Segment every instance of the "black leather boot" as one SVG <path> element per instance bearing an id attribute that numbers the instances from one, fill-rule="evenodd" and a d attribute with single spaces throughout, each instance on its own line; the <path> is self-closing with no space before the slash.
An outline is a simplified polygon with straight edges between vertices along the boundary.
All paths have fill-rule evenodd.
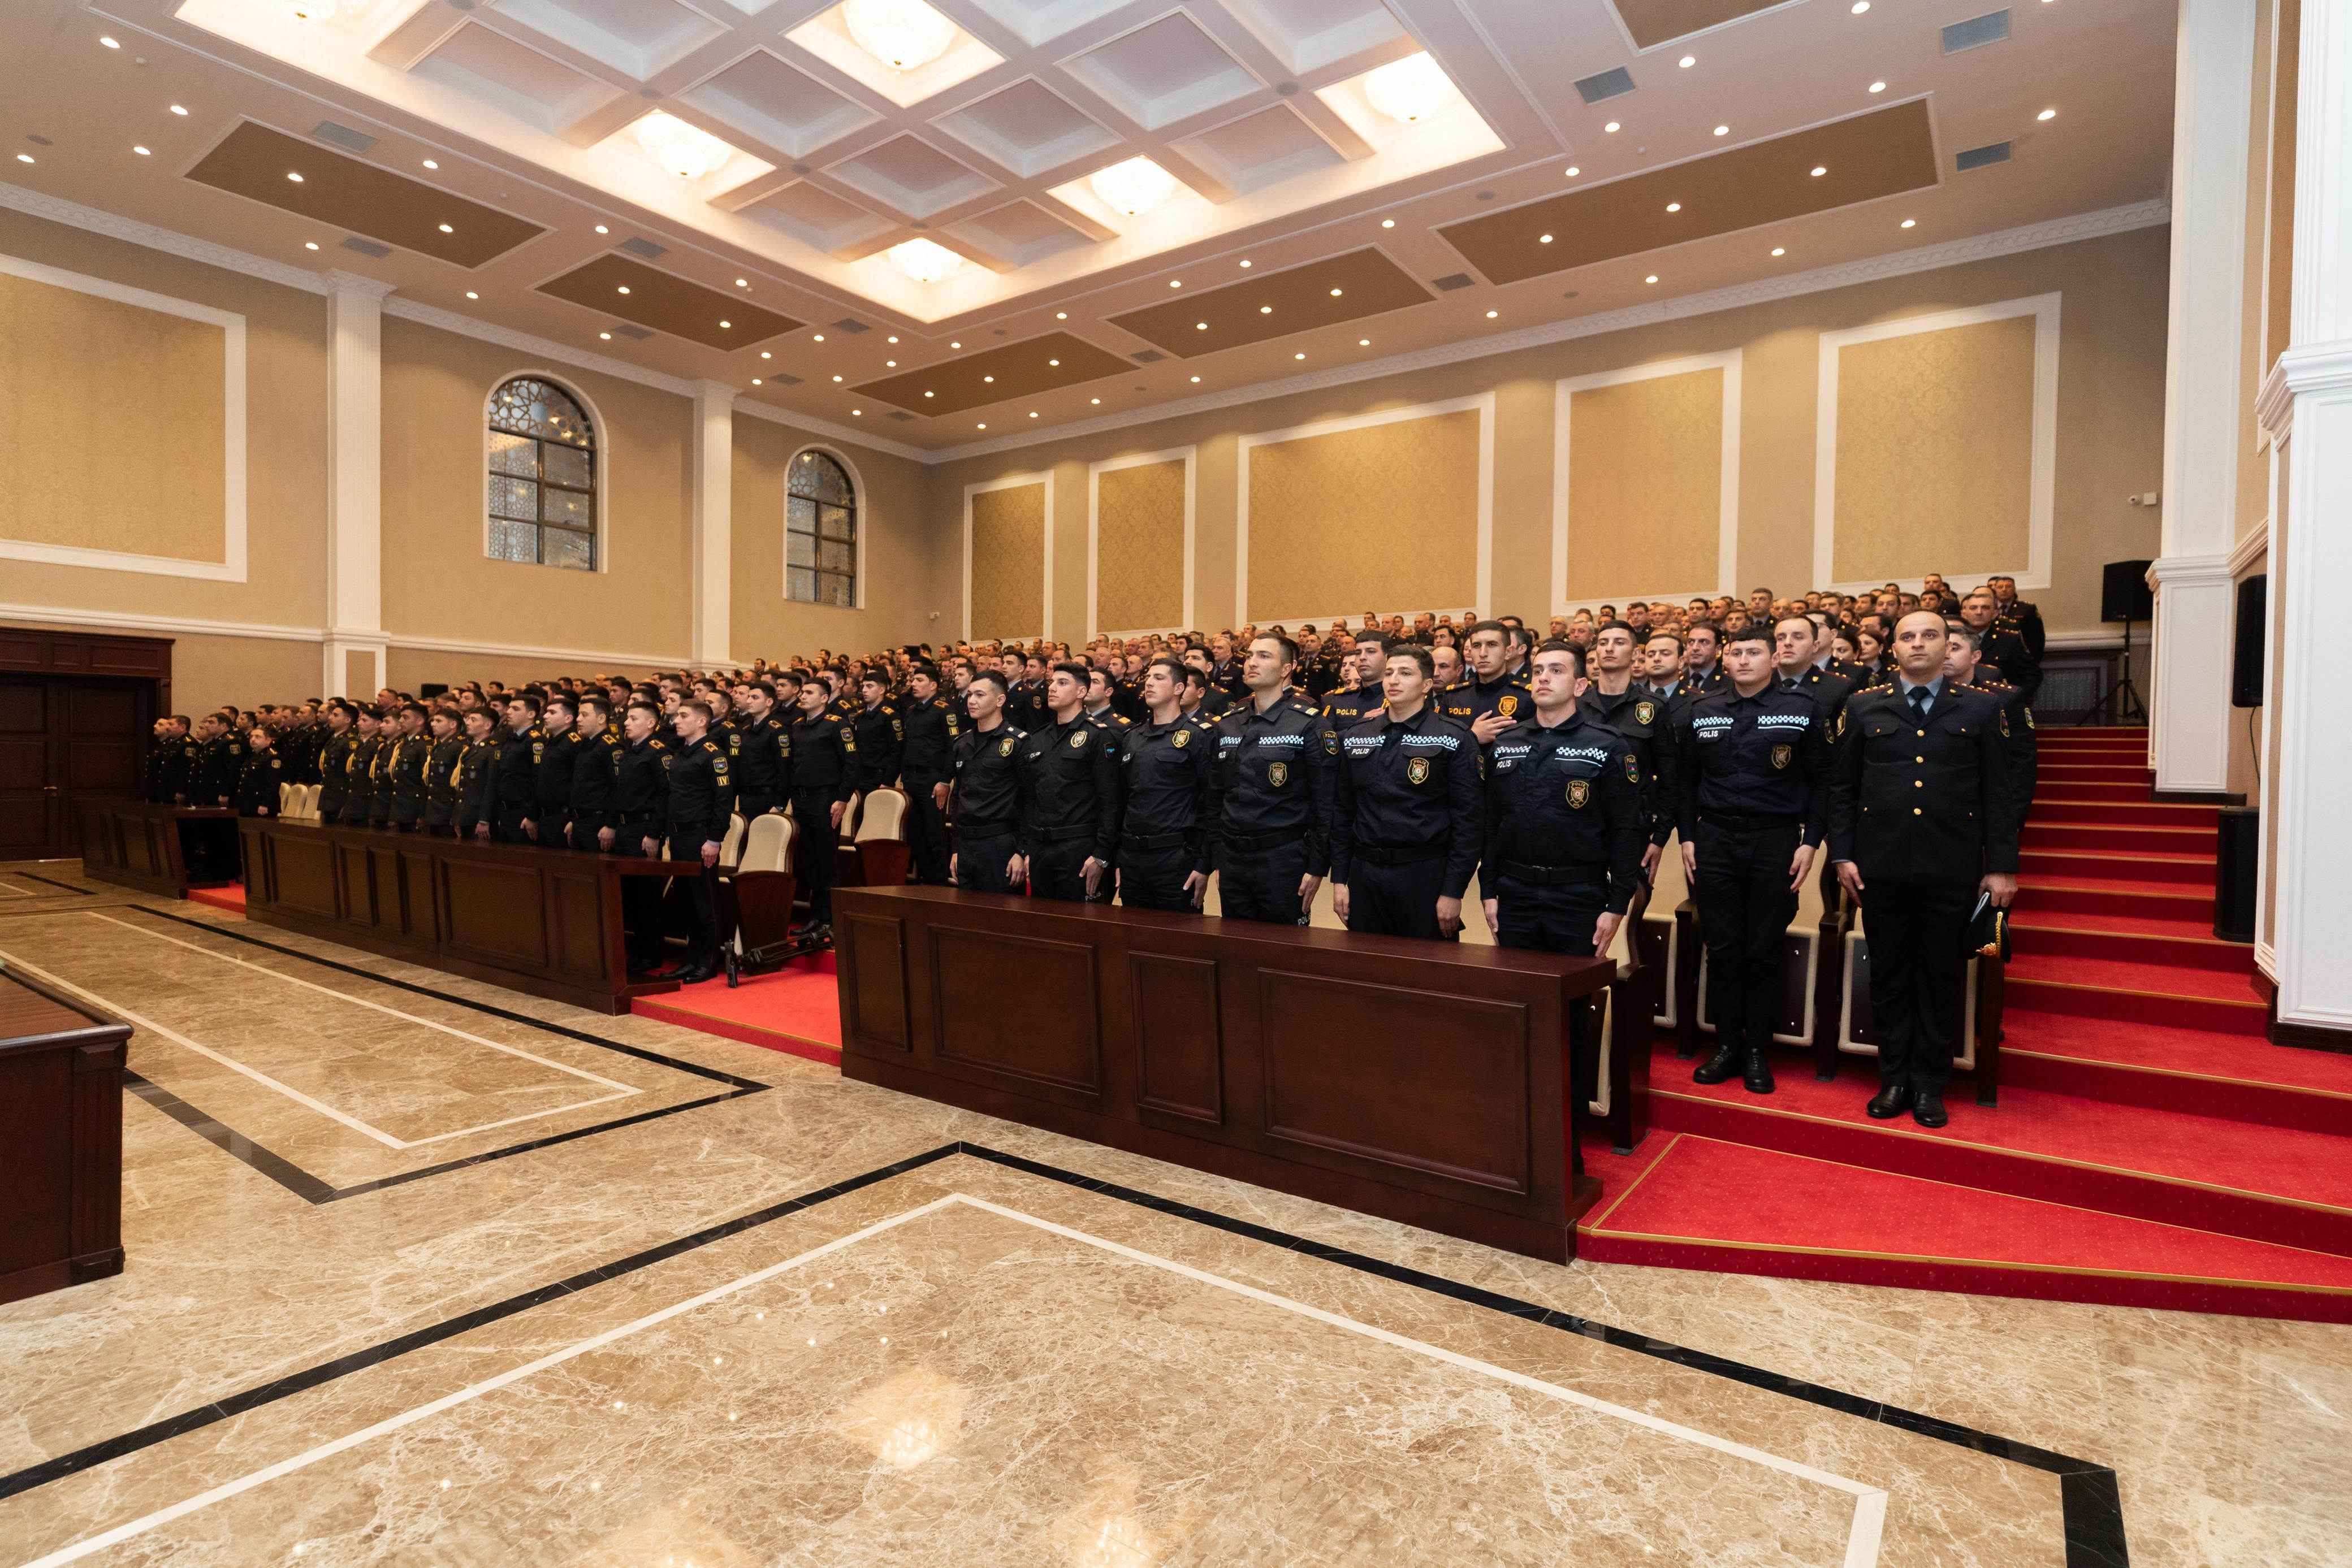
<path id="1" fill-rule="evenodd" d="M 1774 1092 L 1775 1084 L 1767 1051 L 1750 1048 L 1746 1054 L 1744 1083 L 1749 1092 L 1759 1094 L 1769 1094 Z"/>
<path id="2" fill-rule="evenodd" d="M 1709 1059 L 1693 1072 L 1693 1082 L 1702 1084 L 1710 1085 L 1724 1082 L 1736 1074 L 1739 1067 L 1739 1052 L 1737 1046 L 1722 1042 Z"/>

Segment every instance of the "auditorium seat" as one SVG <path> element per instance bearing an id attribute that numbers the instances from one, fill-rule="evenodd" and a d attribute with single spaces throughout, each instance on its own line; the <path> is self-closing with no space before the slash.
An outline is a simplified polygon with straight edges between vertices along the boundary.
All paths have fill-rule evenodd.
<path id="1" fill-rule="evenodd" d="M 842 847 L 840 886 L 897 886 L 906 883 L 911 851 L 904 834 L 908 807 L 908 797 L 898 788 L 882 788 L 866 794 L 854 843 Z"/>
<path id="2" fill-rule="evenodd" d="M 1831 908 L 1819 878 L 1808 875 L 1800 885 L 1798 908 L 1784 936 L 1783 997 L 1773 1036 L 1780 1044 L 1814 1051 L 1835 1023 L 1838 977 L 1844 966 L 1842 941 L 1849 916 L 1844 911 Z M 1697 1030 L 1710 1034 L 1716 1030 L 1706 990 L 1706 956 L 1703 949 L 1698 954 L 1696 998 Z"/>
<path id="3" fill-rule="evenodd" d="M 1683 1013 L 1684 993 L 1696 981 L 1695 912 L 1681 859 L 1679 838 L 1670 838 L 1657 864 L 1639 926 L 1638 939 L 1642 945 L 1641 961 L 1653 995 L 1655 1027 L 1672 1031 L 1678 1029 Z"/>
<path id="4" fill-rule="evenodd" d="M 1613 1153 L 1630 1155 L 1646 1134 L 1649 1061 L 1654 1008 L 1651 979 L 1645 973 L 1640 936 L 1652 892 L 1636 893 L 1606 955 L 1617 963 L 1616 979 L 1595 998 L 1592 1021 L 1593 1040 L 1597 1053 L 1593 1092 L 1587 1107 L 1607 1131 Z"/>
<path id="5" fill-rule="evenodd" d="M 786 815 L 772 812 L 756 817 L 743 834 L 740 856 L 721 883 L 730 912 L 723 927 L 731 980 L 739 968 L 761 967 L 772 952 L 784 948 L 789 942 L 795 887 L 792 857 L 797 825 Z"/>
<path id="6" fill-rule="evenodd" d="M 719 859 L 719 867 L 728 868 L 735 866 L 746 832 L 745 819 L 739 813 L 731 813 L 728 829 L 721 841 Z"/>

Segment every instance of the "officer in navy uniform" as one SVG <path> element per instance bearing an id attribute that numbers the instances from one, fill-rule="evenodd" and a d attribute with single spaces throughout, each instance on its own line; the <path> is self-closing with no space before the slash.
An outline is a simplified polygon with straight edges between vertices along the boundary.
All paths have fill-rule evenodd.
<path id="1" fill-rule="evenodd" d="M 698 699 L 681 703 L 674 716 L 681 748 L 668 769 L 668 813 L 666 835 L 671 858 L 701 862 L 700 874 L 687 882 L 690 923 L 686 966 L 674 977 L 686 985 L 710 979 L 719 963 L 719 934 L 717 924 L 719 857 L 730 823 L 734 789 L 730 780 L 726 744 L 710 732 L 714 716 L 709 705 Z"/>
<path id="2" fill-rule="evenodd" d="M 1381 714 L 1341 734 L 1333 815 L 1332 873 L 1334 911 L 1352 932 L 1454 940 L 1462 927 L 1462 902 L 1484 849 L 1483 758 L 1471 731 L 1437 712 L 1429 701 L 1433 673 L 1430 651 L 1417 644 L 1391 648 L 1383 675 L 1384 707 Z"/>
<path id="3" fill-rule="evenodd" d="M 1669 708 L 1633 674 L 1639 653 L 1630 625 L 1612 621 L 1596 632 L 1591 658 L 1595 678 L 1576 703 L 1580 712 L 1616 733 L 1634 758 L 1641 774 L 1640 789 L 1646 845 L 1641 858 L 1644 874 L 1653 870 L 1673 831 L 1678 800 L 1677 752 Z"/>
<path id="4" fill-rule="evenodd" d="M 361 737 L 356 727 L 357 708 L 340 697 L 329 705 L 325 716 L 330 734 L 318 759 L 320 791 L 316 803 L 318 819 L 328 822 L 340 821 L 350 787 L 350 768 Z"/>
<path id="5" fill-rule="evenodd" d="M 1482 749 L 1504 730 L 1521 721 L 1531 709 L 1531 698 L 1524 680 L 1510 670 L 1514 646 L 1513 629 L 1501 622 L 1489 620 L 1470 624 L 1464 638 L 1463 654 L 1472 673 L 1442 694 L 1439 705 L 1444 716 L 1471 729 Z"/>
<path id="6" fill-rule="evenodd" d="M 544 847 L 568 849 L 572 810 L 571 793 L 579 739 L 574 728 L 575 701 L 569 695 L 559 691 L 546 698 L 541 716 L 542 735 L 541 763 L 538 772 L 538 797 L 534 831 L 536 841 Z"/>
<path id="7" fill-rule="evenodd" d="M 1758 622 L 1735 633 L 1725 653 L 1730 685 L 1693 699 L 1688 726 L 1678 733 L 1681 852 L 1706 942 L 1710 1009 L 1717 1031 L 1718 1050 L 1694 1072 L 1694 1081 L 1710 1085 L 1739 1072 L 1753 1093 L 1769 1093 L 1775 1088 L 1769 1056 L 1782 997 L 1783 936 L 1822 834 L 1828 809 L 1828 753 L 1813 698 L 1774 681 L 1770 633 Z"/>
<path id="8" fill-rule="evenodd" d="M 1184 665 L 1173 656 L 1161 655 L 1148 664 L 1142 685 L 1147 722 L 1126 728 L 1120 738 L 1119 767 L 1123 808 L 1116 872 L 1119 902 L 1130 907 L 1183 911 L 1198 910 L 1207 880 L 1207 805 L 1215 750 L 1213 724 L 1181 713 Z"/>
<path id="9" fill-rule="evenodd" d="M 1888 1119 L 1909 1108 L 1919 1125 L 1939 1128 L 1948 1121 L 1943 1101 L 1965 1014 L 1966 944 L 1977 898 L 2007 908 L 2017 893 L 2020 817 L 2002 737 L 2003 699 L 1961 685 L 1946 674 L 1948 635 L 1941 613 L 1922 611 L 1902 617 L 1895 632 L 1895 683 L 1857 694 L 1847 708 L 1847 732 L 1838 748 L 1830 851 L 1841 884 L 1862 904 L 1870 953 L 1873 1023 L 1879 1043 L 1880 1091 L 1866 1106 L 1873 1118 Z"/>
<path id="10" fill-rule="evenodd" d="M 623 745 L 614 751 L 614 839 L 612 852 L 623 858 L 658 858 L 668 816 L 668 774 L 675 753 L 657 736 L 664 719 L 657 701 L 634 698 L 623 713 Z M 661 958 L 658 883 L 651 876 L 625 876 L 620 879 L 628 967 L 639 974 L 653 969 Z"/>
<path id="11" fill-rule="evenodd" d="M 789 715 L 778 711 L 778 689 L 772 682 L 760 681 L 746 685 L 741 701 L 733 761 L 738 795 L 737 809 L 748 822 L 760 815 L 782 810 L 790 800 L 792 777 Z"/>
<path id="12" fill-rule="evenodd" d="M 2000 677 L 2019 689 L 2028 706 L 2034 698 L 2043 679 L 2039 656 L 2021 624 L 2000 617 L 1998 598 L 1989 589 L 1977 589 L 1962 600 L 1961 617 L 1978 633 L 1981 661 L 1998 670 Z"/>
<path id="13" fill-rule="evenodd" d="M 247 743 L 246 737 L 237 732 L 234 718 L 214 714 L 201 722 L 205 732 L 200 751 L 198 785 L 190 803 L 204 806 L 229 806 L 244 767 Z"/>
<path id="14" fill-rule="evenodd" d="M 1948 624 L 1945 674 L 1961 685 L 1993 695 L 2000 705 L 2000 727 L 2010 769 L 2015 811 L 2021 824 L 2028 815 L 2038 786 L 2038 740 L 2033 715 L 2021 692 L 2011 684 L 1984 674 L 1974 632 L 1964 624 Z"/>
<path id="15" fill-rule="evenodd" d="M 855 793 L 858 755 L 851 721 L 832 705 L 826 684 L 812 679 L 802 689 L 799 716 L 789 733 L 793 757 L 791 801 L 797 826 L 799 888 L 807 899 L 809 916 L 804 934 L 814 939 L 830 933 L 831 891 L 835 883 L 840 830 L 848 801 Z"/>
<path id="16" fill-rule="evenodd" d="M 900 767 L 909 802 L 907 827 L 914 882 L 923 885 L 947 885 L 950 853 L 945 812 L 950 781 L 956 768 L 956 743 L 967 722 L 940 689 L 938 667 L 929 663 L 918 663 L 908 670 L 908 700 L 901 717 L 905 735 Z"/>
<path id="17" fill-rule="evenodd" d="M 1351 671 L 1354 684 L 1347 689 L 1328 691 L 1323 699 L 1323 711 L 1328 721 L 1341 732 L 1378 715 L 1384 700 L 1382 680 L 1391 641 L 1369 626 L 1353 640 Z"/>
<path id="18" fill-rule="evenodd" d="M 2037 661 L 2044 654 L 2046 647 L 2046 632 L 2038 607 L 2019 598 L 2015 579 L 2006 574 L 1989 578 L 1987 585 L 1996 596 L 1999 622 L 2005 622 L 2017 632 L 2021 641 Z"/>
<path id="19" fill-rule="evenodd" d="M 898 783 L 901 770 L 906 731 L 900 706 L 890 698 L 887 679 L 879 669 L 869 669 L 859 680 L 861 706 L 853 721 L 853 735 L 857 747 L 856 788 L 860 793 Z"/>
<path id="20" fill-rule="evenodd" d="M 616 852 L 619 828 L 617 760 L 624 740 L 611 723 L 608 700 L 601 695 L 590 695 L 580 699 L 570 800 L 572 817 L 571 849 L 586 853 Z"/>
<path id="21" fill-rule="evenodd" d="M 1775 622 L 1772 634 L 1775 651 L 1776 677 L 1782 685 L 1802 691 L 1813 699 L 1824 735 L 1833 741 L 1838 732 L 1838 720 L 1855 684 L 1850 676 L 1827 669 L 1820 662 L 1829 638 L 1810 616 L 1791 615 Z"/>
<path id="22" fill-rule="evenodd" d="M 461 719 L 465 731 L 465 749 L 459 760 L 457 785 L 458 803 L 454 825 L 458 837 L 488 841 L 495 814 L 495 801 L 491 792 L 493 764 L 499 753 L 498 717 L 488 706 L 478 706 L 467 711 Z"/>
<path id="23" fill-rule="evenodd" d="M 1209 867 L 1218 874 L 1220 908 L 1223 916 L 1295 925 L 1307 925 L 1314 896 L 1329 867 L 1339 742 L 1337 730 L 1316 705 L 1289 695 L 1299 652 L 1287 637 L 1268 633 L 1252 641 L 1242 667 L 1248 699 L 1214 720 L 1218 758 L 1211 779 Z"/>
<path id="24" fill-rule="evenodd" d="M 462 763 L 468 743 L 460 733 L 460 722 L 457 711 L 446 706 L 436 706 L 429 717 L 430 745 L 426 763 L 426 795 L 423 820 L 425 830 L 431 836 L 448 837 L 453 833 L 461 809 Z"/>
<path id="25" fill-rule="evenodd" d="M 1685 626 L 1685 672 L 1682 692 L 1690 699 L 1707 692 L 1722 690 L 1727 681 L 1721 659 L 1722 633 L 1719 628 L 1708 622 L 1696 622 Z"/>
<path id="26" fill-rule="evenodd" d="M 382 766 L 384 823 L 401 832 L 415 832 L 425 818 L 431 743 L 425 732 L 426 714 L 421 704 L 408 703 L 397 711 L 394 734 Z"/>
<path id="27" fill-rule="evenodd" d="M 1027 877 L 1018 854 L 1016 836 L 1021 809 L 1021 769 L 1015 758 L 1025 733 L 1005 719 L 1009 685 L 1001 671 L 985 668 L 976 671 L 965 695 L 971 725 L 956 739 L 954 771 L 948 810 L 952 825 L 950 875 L 959 888 L 1001 894 L 1021 891 Z"/>
<path id="28" fill-rule="evenodd" d="M 282 758 L 276 752 L 270 733 L 258 726 L 248 733 L 248 747 L 233 792 L 232 804 L 240 816 L 266 817 L 278 814 L 279 800 L 278 791 L 285 779 Z"/>
<path id="29" fill-rule="evenodd" d="M 170 716 L 155 720 L 150 747 L 144 763 L 145 798 L 149 803 L 170 805 L 183 801 L 186 792 L 187 761 L 194 750 L 187 737 L 187 720 L 182 716 Z"/>
<path id="30" fill-rule="evenodd" d="M 543 755 L 544 737 L 539 726 L 540 700 L 525 693 L 510 694 L 505 706 L 506 721 L 489 766 L 488 786 L 492 835 L 499 843 L 533 844 L 533 816 L 539 801 L 538 774 Z"/>
<path id="31" fill-rule="evenodd" d="M 1084 664 L 1057 664 L 1048 679 L 1045 695 L 1051 723 L 1026 737 L 1020 746 L 1022 808 L 1015 851 L 1027 868 L 1029 892 L 1034 897 L 1087 902 L 1107 899 L 1118 832 L 1119 798 L 1118 735 L 1089 720 L 1083 708 L 1089 678 Z"/>

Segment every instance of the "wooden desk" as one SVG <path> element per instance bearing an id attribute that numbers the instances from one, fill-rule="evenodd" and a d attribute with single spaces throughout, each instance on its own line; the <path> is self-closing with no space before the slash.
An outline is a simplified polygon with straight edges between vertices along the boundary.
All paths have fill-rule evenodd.
<path id="1" fill-rule="evenodd" d="M 125 1265 L 121 1241 L 122 1080 L 130 1026 L 79 1005 L 30 977 L 0 974 L 0 1303 L 120 1273 Z"/>
<path id="2" fill-rule="evenodd" d="M 237 813 L 226 808 L 159 805 L 128 798 L 78 800 L 76 806 L 84 870 L 88 877 L 170 897 L 184 898 L 190 886 L 215 884 L 192 882 L 184 837 L 190 824 L 236 823 Z M 212 829 L 228 837 L 228 829 Z"/>
<path id="3" fill-rule="evenodd" d="M 1570 1030 L 1590 1027 L 1588 998 L 1608 987 L 1615 967 L 1595 959 L 925 888 L 835 889 L 834 921 L 845 1076 L 1559 1262 L 1573 1256 L 1575 1219 L 1600 1196 L 1597 1179 L 1570 1176 L 1574 1108 L 1568 1092 Z"/>
<path id="4" fill-rule="evenodd" d="M 632 997 L 677 990 L 676 980 L 629 980 L 620 893 L 624 876 L 699 875 L 700 863 L 626 859 L 271 817 L 241 819 L 247 918 L 606 1013 L 625 1013 Z"/>

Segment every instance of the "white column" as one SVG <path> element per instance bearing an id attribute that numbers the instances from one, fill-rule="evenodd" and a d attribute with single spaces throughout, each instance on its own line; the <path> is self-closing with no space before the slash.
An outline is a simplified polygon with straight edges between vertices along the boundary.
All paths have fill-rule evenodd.
<path id="1" fill-rule="evenodd" d="M 2255 16 L 2246 0 L 2180 0 L 2171 200 L 2170 282 L 2160 556 L 2147 572 L 2156 597 L 2150 752 L 2158 790 L 2221 791 L 2227 787 L 2230 737 L 2229 675 L 2233 601 L 2228 557 L 2236 537 L 2236 460 L 2240 439 L 2242 292 Z"/>
<path id="2" fill-rule="evenodd" d="M 385 681 L 385 642 L 382 616 L 381 464 L 382 440 L 382 301 L 394 286 L 340 271 L 330 271 L 328 302 L 328 524 L 326 630 L 322 663 L 323 694 L 372 697 Z M 365 655 L 373 672 L 363 689 L 347 675 L 352 653 Z"/>
<path id="3" fill-rule="evenodd" d="M 735 387 L 708 380 L 694 383 L 692 449 L 692 622 L 690 644 L 694 662 L 701 667 L 731 664 L 731 422 Z"/>
<path id="4" fill-rule="evenodd" d="M 2352 727 L 2345 725 L 2341 662 L 2330 656 L 2342 636 L 2338 587 L 2352 569 L 2352 8 L 2323 4 L 2305 7 L 2302 18 L 2290 346 L 2267 380 L 2260 409 L 2273 438 L 2272 583 L 2273 662 L 2266 716 L 2279 745 L 2270 792 L 2274 816 L 2263 870 L 2282 1026 L 2352 1030 L 2352 967 L 2343 957 L 2352 940 L 2352 834 L 2345 826 L 2346 780 L 2352 778 Z"/>

